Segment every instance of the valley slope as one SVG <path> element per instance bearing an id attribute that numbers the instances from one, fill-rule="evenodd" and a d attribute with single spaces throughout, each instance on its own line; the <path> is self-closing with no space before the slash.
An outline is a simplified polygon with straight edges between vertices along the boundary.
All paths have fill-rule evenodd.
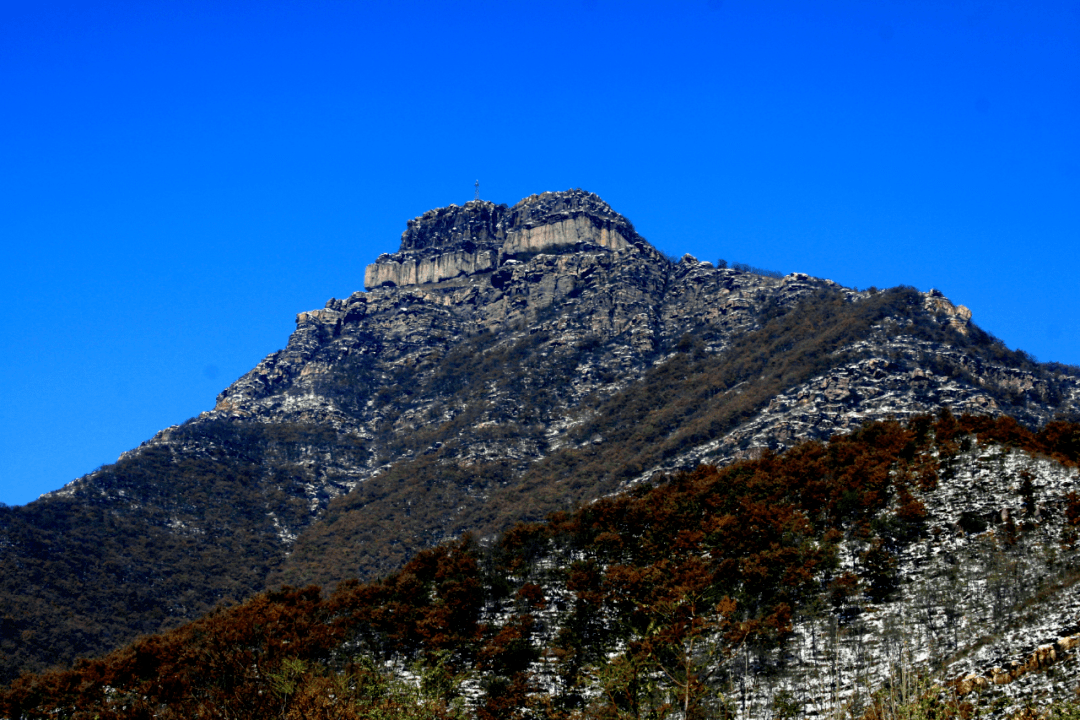
<path id="1" fill-rule="evenodd" d="M 1080 676 L 1080 601 L 1075 592 L 1080 576 L 1079 424 L 1051 422 L 1034 435 L 1009 417 L 953 416 L 945 409 L 936 416 L 872 423 L 826 442 L 807 441 L 777 455 L 666 476 L 537 523 L 519 523 L 489 541 L 468 536 L 421 551 L 401 569 L 374 582 L 342 582 L 332 594 L 312 587 L 271 592 L 65 671 L 22 678 L 0 696 L 0 718 L 280 717 L 288 719 L 414 718 L 600 720 L 615 718 L 861 718 L 865 720 L 1075 717 Z"/>

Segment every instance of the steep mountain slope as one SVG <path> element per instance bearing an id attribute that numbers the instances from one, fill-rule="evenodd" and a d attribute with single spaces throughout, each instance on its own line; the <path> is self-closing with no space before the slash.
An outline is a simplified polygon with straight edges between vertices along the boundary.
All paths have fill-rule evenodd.
<path id="1" fill-rule="evenodd" d="M 0 559 L 4 614 L 0 621 L 1 677 L 116 646 L 134 636 L 199 616 L 217 602 L 281 583 L 328 583 L 385 573 L 426 547 L 470 529 L 485 537 L 510 524 L 632 486 L 655 472 L 749 457 L 888 417 L 904 418 L 947 405 L 957 412 L 1007 413 L 1034 427 L 1077 411 L 1080 372 L 1009 351 L 940 294 L 904 288 L 859 292 L 798 273 L 779 278 L 685 258 L 673 263 L 641 238 L 630 223 L 593 194 L 573 191 L 532 196 L 511 207 L 480 201 L 431 211 L 409 222 L 398 253 L 384 255 L 366 269 L 367 290 L 300 315 L 290 342 L 224 391 L 212 411 L 162 432 L 121 459 L 26 507 L 0 509 Z"/>
<path id="2" fill-rule="evenodd" d="M 20 681 L 0 697 L 0 715 L 11 717 L 408 717 L 545 718 L 866 717 L 1014 717 L 1018 710 L 1073 700 L 1080 678 L 1079 497 L 1080 424 L 1052 423 L 1035 436 L 1010 419 L 942 414 L 899 422 L 871 423 L 827 443 L 813 442 L 720 469 L 706 466 L 550 518 L 546 523 L 519 523 L 489 545 L 466 538 L 421 552 L 399 572 L 373 583 L 346 582 L 325 598 L 314 588 L 273 593 L 64 672 Z"/>

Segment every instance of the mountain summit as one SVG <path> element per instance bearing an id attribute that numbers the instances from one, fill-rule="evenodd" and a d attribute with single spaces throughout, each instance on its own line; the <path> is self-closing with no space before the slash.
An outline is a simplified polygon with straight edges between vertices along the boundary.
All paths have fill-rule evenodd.
<path id="1" fill-rule="evenodd" d="M 973 324 L 970 312 L 937 293 L 905 288 L 859 291 L 796 272 L 785 276 L 684 257 L 675 263 L 647 243 L 626 220 L 595 195 L 578 190 L 529 196 L 512 207 L 479 201 L 430 211 L 408 222 L 398 253 L 381 255 L 365 272 L 365 290 L 299 315 L 290 341 L 222 392 L 213 410 L 159 433 L 118 460 L 25 507 L 0 509 L 1 642 L 5 652 L 0 678 L 105 649 L 201 615 L 223 600 L 238 599 L 270 586 L 371 577 L 398 567 L 420 550 L 470 530 L 482 539 L 520 519 L 533 519 L 625 489 L 662 472 L 750 457 L 853 429 L 868 421 L 938 412 L 1010 415 L 1033 427 L 1079 410 L 1080 372 L 1014 352 Z"/>
<path id="2" fill-rule="evenodd" d="M 578 190 L 559 193 L 545 193 L 528 197 L 511 207 L 480 201 L 432 210 L 410 221 L 403 235 L 399 253 L 381 255 L 376 263 L 368 266 L 365 276 L 365 288 L 424 284 L 495 270 L 510 261 L 526 259 L 542 252 L 587 251 L 591 249 L 624 250 L 631 246 L 644 250 L 652 248 L 634 229 L 630 223 L 594 194 Z"/>

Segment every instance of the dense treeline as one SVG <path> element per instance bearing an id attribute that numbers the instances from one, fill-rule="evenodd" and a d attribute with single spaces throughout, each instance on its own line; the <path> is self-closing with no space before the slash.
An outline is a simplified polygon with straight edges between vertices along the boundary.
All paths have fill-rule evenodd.
<path id="1" fill-rule="evenodd" d="M 1080 425 L 1054 421 L 1035 434 L 1009 418 L 954 417 L 945 411 L 940 416 L 870 424 L 855 433 L 719 469 L 707 466 L 537 522 L 517 524 L 488 546 L 466 538 L 421 552 L 399 570 L 375 582 L 348 581 L 325 597 L 314 587 L 268 593 L 165 634 L 148 637 L 98 660 L 81 660 L 73 669 L 21 678 L 0 695 L 0 716 L 15 718 L 282 717 L 286 718 L 443 717 L 513 718 L 724 717 L 732 711 L 725 692 L 741 671 L 733 656 L 753 654 L 756 667 L 783 662 L 781 649 L 801 613 L 826 610 L 844 618 L 896 590 L 896 556 L 905 544 L 927 533 L 919 494 L 933 488 L 945 463 L 972 440 L 1010 445 L 1075 466 L 1080 458 Z M 863 548 L 855 569 L 841 569 L 836 558 L 842 540 Z M 1072 527 L 1080 522 L 1080 502 L 1072 495 L 1062 521 Z"/>

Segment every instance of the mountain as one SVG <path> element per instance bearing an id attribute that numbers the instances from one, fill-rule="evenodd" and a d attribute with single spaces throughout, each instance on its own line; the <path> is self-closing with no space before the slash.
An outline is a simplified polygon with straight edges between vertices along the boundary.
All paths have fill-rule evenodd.
<path id="1" fill-rule="evenodd" d="M 24 507 L 0 508 L 0 679 L 101 652 L 203 615 L 220 603 L 240 600 L 269 587 L 375 578 L 399 567 L 420 551 L 468 531 L 484 539 L 514 524 L 642 485 L 655 475 L 710 464 L 723 466 L 891 418 L 903 420 L 948 407 L 956 414 L 1009 415 L 1034 430 L 1052 419 L 1077 417 L 1080 369 L 1035 361 L 979 329 L 968 310 L 936 293 L 904 288 L 858 291 L 796 272 L 782 277 L 742 265 L 666 258 L 596 195 L 578 190 L 530 196 L 512 207 L 479 201 L 433 210 L 408 222 L 398 253 L 382 255 L 365 271 L 365 290 L 300 315 L 289 342 L 220 394 L 214 409 L 161 432 L 120 459 Z"/>
<path id="2" fill-rule="evenodd" d="M 21 679 L 0 696 L 0 716 L 16 718 L 158 717 L 407 718 L 767 718 L 800 716 L 874 718 L 1076 717 L 1079 664 L 1080 497 L 1077 493 L 1080 424 L 1052 422 L 1035 435 L 1008 417 L 953 416 L 948 413 L 870 424 L 826 442 L 808 441 L 779 454 L 676 474 L 535 523 L 518 523 L 488 544 L 469 537 L 420 552 L 400 570 L 372 583 L 346 582 L 324 597 L 316 587 L 275 591 L 63 672 Z"/>

